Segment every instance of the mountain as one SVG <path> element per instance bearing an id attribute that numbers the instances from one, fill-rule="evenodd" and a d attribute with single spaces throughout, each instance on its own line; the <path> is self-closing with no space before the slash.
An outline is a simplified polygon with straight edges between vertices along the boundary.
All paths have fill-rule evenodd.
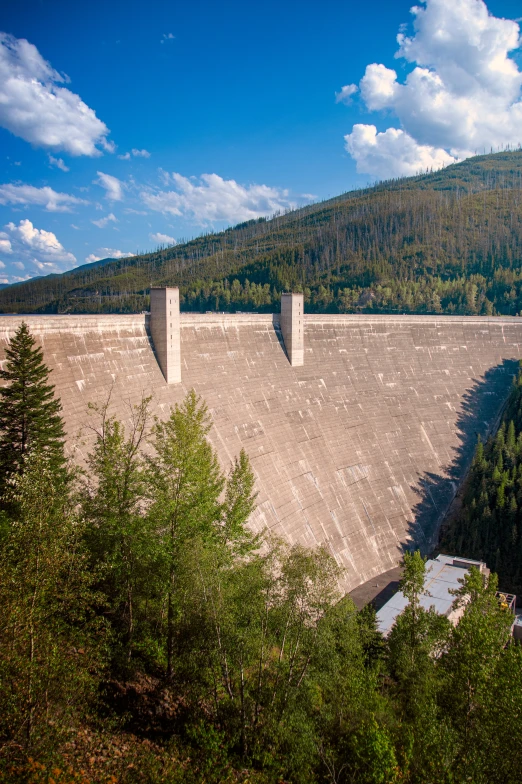
<path id="1" fill-rule="evenodd" d="M 57 313 L 138 312 L 148 308 L 150 285 L 179 285 L 182 310 L 278 310 L 281 290 L 303 290 L 308 312 L 395 312 L 513 314 L 522 311 L 522 151 L 509 151 L 471 158 L 434 173 L 384 182 L 282 215 L 254 220 L 153 253 L 116 260 L 104 260 L 69 271 L 62 275 L 35 279 L 0 291 L 0 312 L 44 312 Z"/>
<path id="2" fill-rule="evenodd" d="M 82 273 L 88 270 L 107 265 L 108 264 L 117 260 L 109 256 L 108 258 L 99 259 L 93 262 L 81 265 L 77 267 L 62 274 L 66 275 Z"/>

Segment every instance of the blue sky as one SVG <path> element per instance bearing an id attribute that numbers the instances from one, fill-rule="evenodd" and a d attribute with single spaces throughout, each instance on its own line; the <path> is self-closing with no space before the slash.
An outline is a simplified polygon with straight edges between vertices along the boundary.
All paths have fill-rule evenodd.
<path id="1" fill-rule="evenodd" d="M 0 12 L 0 281 L 9 282 L 65 270 L 94 259 L 142 251 L 342 192 L 374 180 L 439 167 L 479 151 L 522 143 L 520 32 L 515 20 L 522 10 L 519 0 L 426 0 L 412 15 L 411 2 L 375 0 L 372 4 L 325 2 L 243 4 L 236 2 L 78 2 L 16 0 Z"/>

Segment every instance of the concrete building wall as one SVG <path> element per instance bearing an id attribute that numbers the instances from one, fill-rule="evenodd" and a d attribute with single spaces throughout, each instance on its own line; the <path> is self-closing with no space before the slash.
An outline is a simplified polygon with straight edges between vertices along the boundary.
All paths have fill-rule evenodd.
<path id="1" fill-rule="evenodd" d="M 283 293 L 281 299 L 281 311 L 280 320 L 281 330 L 285 347 L 290 364 L 294 367 L 302 366 L 304 362 L 304 299 L 303 294 L 289 293 Z"/>
<path id="2" fill-rule="evenodd" d="M 88 401 L 104 401 L 111 393 L 111 411 L 128 420 L 130 404 L 138 402 L 143 394 L 153 394 L 152 412 L 164 418 L 192 387 L 207 401 L 214 423 L 210 436 L 225 467 L 244 446 L 252 461 L 259 491 L 258 506 L 250 521 L 256 531 L 267 527 L 291 542 L 326 545 L 346 569 L 345 585 L 348 590 L 398 564 L 404 544 L 413 539 L 427 548 L 473 453 L 477 433 L 484 434 L 495 421 L 508 392 L 522 349 L 522 319 L 385 316 L 303 316 L 306 329 L 305 360 L 302 366 L 291 366 L 282 346 L 278 316 L 253 314 L 209 315 L 180 314 L 181 384 L 168 384 L 152 350 L 148 316 L 28 316 L 25 320 L 43 348 L 64 411 L 70 450 L 81 459 L 90 445 Z M 0 315 L 0 348 L 4 345 L 22 318 Z"/>
<path id="3" fill-rule="evenodd" d="M 150 293 L 151 304 L 150 321 L 150 333 L 152 338 L 154 350 L 165 379 L 168 384 L 179 383 L 181 379 L 180 330 L 179 291 L 178 287 L 166 288 L 152 287 Z"/>

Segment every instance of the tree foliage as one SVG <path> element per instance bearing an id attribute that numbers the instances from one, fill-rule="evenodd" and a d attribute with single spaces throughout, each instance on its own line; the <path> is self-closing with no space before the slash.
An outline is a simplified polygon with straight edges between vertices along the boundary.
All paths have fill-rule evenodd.
<path id="1" fill-rule="evenodd" d="M 30 452 L 37 451 L 50 462 L 54 470 L 63 469 L 65 462 L 63 448 L 65 432 L 60 414 L 61 405 L 54 395 L 54 387 L 48 383 L 49 371 L 43 361 L 43 352 L 30 333 L 26 323 L 22 322 L 7 345 L 5 366 L 0 371 L 0 379 L 7 383 L 0 387 L 0 478 L 3 488 L 10 476 L 23 473 L 25 459 Z"/>
<path id="2" fill-rule="evenodd" d="M 280 541 L 267 531 L 254 536 L 247 523 L 256 504 L 254 473 L 243 450 L 225 472 L 211 443 L 211 419 L 204 403 L 192 390 L 164 419 L 149 423 L 148 399 L 129 409 L 124 423 L 111 414 L 111 399 L 91 409 L 90 450 L 83 471 L 67 478 L 35 440 L 29 441 L 22 469 L 7 483 L 11 517 L 5 517 L 0 540 L 0 778 L 8 783 L 49 784 L 140 782 L 186 784 L 218 782 L 369 784 L 514 784 L 520 780 L 518 760 L 510 747 L 522 721 L 522 648 L 509 637 L 512 618 L 497 597 L 498 577 L 470 570 L 455 593 L 453 609 L 462 615 L 456 628 L 425 605 L 425 561 L 418 552 L 405 554 L 400 585 L 408 603 L 386 640 L 378 632 L 372 606 L 358 612 L 350 598 L 340 593 L 342 572 L 325 547 L 312 550 Z M 495 477 L 517 466 L 519 390 L 518 381 L 498 435 L 476 453 L 475 470 L 493 455 Z M 475 495 L 465 497 L 464 514 Z M 511 491 L 506 483 L 502 510 Z"/>
<path id="3" fill-rule="evenodd" d="M 65 483 L 54 473 L 47 460 L 38 452 L 30 452 L 26 461 L 24 473 L 16 476 L 11 491 L 16 501 L 17 516 L 0 545 L 0 737 L 29 753 L 45 755 L 57 736 L 67 731 L 68 723 L 75 720 L 78 710 L 86 710 L 88 701 L 94 698 L 103 662 L 103 622 L 91 611 L 96 599 L 92 589 L 93 573 L 87 568 L 87 558 L 81 542 L 82 527 L 76 515 Z"/>
<path id="4" fill-rule="evenodd" d="M 148 518 L 143 516 L 141 507 L 146 487 L 141 449 L 146 433 L 149 398 L 144 398 L 139 405 L 130 408 L 130 431 L 128 436 L 124 425 L 109 414 L 110 397 L 103 405 L 90 405 L 91 414 L 98 420 L 90 427 L 95 437 L 93 450 L 88 456 L 78 495 L 86 524 L 84 535 L 93 568 L 99 571 L 99 587 L 107 597 L 109 618 L 121 646 L 113 650 L 129 661 L 138 642 L 135 638 L 136 618 L 153 582 L 150 578 L 156 563 L 157 546 L 151 531 Z"/>

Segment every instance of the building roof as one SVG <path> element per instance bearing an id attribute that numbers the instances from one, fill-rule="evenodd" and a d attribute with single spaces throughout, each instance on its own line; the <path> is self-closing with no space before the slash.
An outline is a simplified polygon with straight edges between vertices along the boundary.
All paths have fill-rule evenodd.
<path id="1" fill-rule="evenodd" d="M 459 582 L 472 566 L 476 566 L 482 572 L 486 571 L 486 565 L 482 562 L 440 554 L 436 559 L 426 561 L 426 578 L 424 591 L 420 599 L 420 605 L 428 611 L 432 606 L 437 613 L 449 617 L 455 596 L 450 592 L 462 586 Z M 377 613 L 377 627 L 387 637 L 397 617 L 408 605 L 408 601 L 402 591 L 398 591 Z"/>

